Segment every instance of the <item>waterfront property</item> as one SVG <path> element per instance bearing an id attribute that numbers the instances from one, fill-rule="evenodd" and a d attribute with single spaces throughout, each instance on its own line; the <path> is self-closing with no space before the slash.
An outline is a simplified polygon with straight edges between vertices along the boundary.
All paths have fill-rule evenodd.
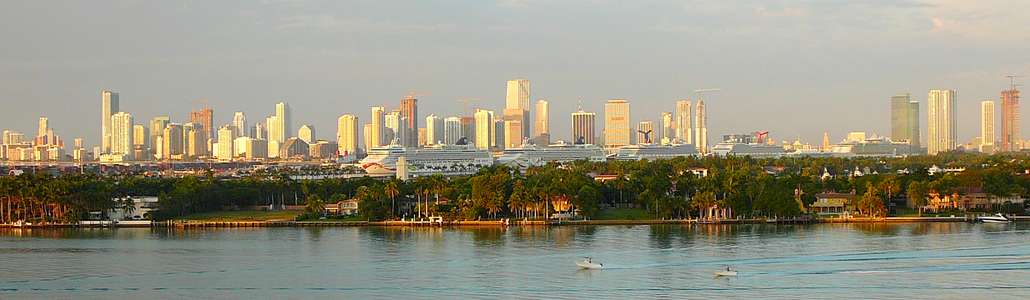
<path id="1" fill-rule="evenodd" d="M 855 211 L 852 203 L 856 196 L 854 191 L 847 193 L 827 192 L 815 194 L 816 201 L 810 205 L 812 212 L 819 214 L 831 214 L 852 213 Z"/>

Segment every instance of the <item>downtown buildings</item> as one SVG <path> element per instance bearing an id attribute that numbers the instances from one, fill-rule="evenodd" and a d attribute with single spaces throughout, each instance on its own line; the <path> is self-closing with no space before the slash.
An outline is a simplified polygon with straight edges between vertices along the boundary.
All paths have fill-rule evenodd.
<path id="1" fill-rule="evenodd" d="M 957 118 L 956 109 L 957 107 L 956 90 L 931 90 L 928 94 L 928 133 L 927 146 L 928 154 L 935 155 L 940 152 L 952 150 L 956 148 L 957 136 Z"/>

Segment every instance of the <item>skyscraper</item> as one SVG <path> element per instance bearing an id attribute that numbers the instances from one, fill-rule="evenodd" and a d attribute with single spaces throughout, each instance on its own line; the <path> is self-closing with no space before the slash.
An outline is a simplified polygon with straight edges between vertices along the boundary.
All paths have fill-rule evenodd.
<path id="1" fill-rule="evenodd" d="M 538 138 L 540 142 L 544 145 L 549 144 L 549 116 L 548 118 L 549 110 L 549 101 L 541 99 L 537 102 L 536 107 L 536 120 L 534 126 L 534 138 Z"/>
<path id="2" fill-rule="evenodd" d="M 190 122 L 197 123 L 201 125 L 203 130 L 208 137 L 215 137 L 216 132 L 213 127 L 213 110 L 209 108 L 205 108 L 197 112 L 191 112 L 190 117 Z"/>
<path id="3" fill-rule="evenodd" d="M 162 152 L 163 156 L 160 158 L 167 160 L 173 159 L 177 157 L 181 158 L 184 150 L 183 143 L 183 136 L 182 125 L 174 123 L 169 123 L 163 131 L 162 140 Z"/>
<path id="4" fill-rule="evenodd" d="M 123 112 L 117 112 L 111 116 L 111 131 L 112 137 L 110 153 L 117 155 L 129 155 L 133 154 L 133 139 L 134 127 L 133 118 L 129 113 Z"/>
<path id="5" fill-rule="evenodd" d="M 401 115 L 398 109 L 384 115 L 384 123 L 386 130 L 384 130 L 384 144 L 387 145 L 393 144 L 396 140 L 397 144 L 403 145 L 404 127 L 401 126 Z"/>
<path id="6" fill-rule="evenodd" d="M 504 115 L 502 119 L 504 123 L 503 125 L 504 129 L 502 132 L 497 133 L 499 137 L 503 133 L 503 142 L 497 147 L 504 149 L 517 147 L 522 145 L 525 138 L 529 138 L 525 134 L 524 127 L 528 127 L 528 123 L 525 123 L 527 110 L 515 108 L 507 108 L 503 110 Z"/>
<path id="7" fill-rule="evenodd" d="M 928 154 L 935 155 L 940 152 L 955 149 L 957 137 L 957 127 L 956 108 L 957 102 L 955 90 L 931 90 L 928 94 Z"/>
<path id="8" fill-rule="evenodd" d="M 235 148 L 236 130 L 231 126 L 222 126 L 218 131 L 218 148 L 215 154 L 219 161 L 226 162 L 232 161 L 235 154 Z"/>
<path id="9" fill-rule="evenodd" d="M 197 158 L 209 155 L 209 139 L 207 135 L 207 131 L 202 129 L 202 124 L 192 128 L 186 125 L 197 123 L 188 123 L 183 125 L 182 130 L 184 137 L 183 151 L 182 154 L 187 157 L 197 157 Z M 218 152 L 216 148 L 214 152 Z"/>
<path id="10" fill-rule="evenodd" d="M 133 125 L 133 144 L 134 148 L 145 149 L 149 148 L 150 141 L 150 137 L 149 130 L 146 126 L 140 125 Z"/>
<path id="11" fill-rule="evenodd" d="M 463 126 L 460 118 L 451 116 L 444 119 L 444 136 L 443 143 L 449 145 L 454 145 L 460 138 L 464 136 Z"/>
<path id="12" fill-rule="evenodd" d="M 101 151 L 104 153 L 110 153 L 112 140 L 111 123 L 111 116 L 119 111 L 119 94 L 111 91 L 102 91 L 102 124 Z M 94 155 L 98 157 L 102 153 L 95 153 Z"/>
<path id="13" fill-rule="evenodd" d="M 691 100 L 676 101 L 676 133 L 675 137 L 686 143 L 696 144 L 693 138 L 691 112 Z"/>
<path id="14" fill-rule="evenodd" d="M 698 100 L 696 108 L 697 112 L 695 116 L 695 126 L 696 130 L 695 139 L 695 144 L 698 150 L 702 154 L 706 154 L 708 150 L 707 131 L 707 124 L 706 107 L 702 100 Z"/>
<path id="15" fill-rule="evenodd" d="M 494 137 L 496 134 L 493 124 L 494 115 L 493 111 L 481 109 L 477 109 L 474 114 L 475 124 L 475 144 L 478 149 L 487 150 L 491 150 L 494 146 Z"/>
<path id="16" fill-rule="evenodd" d="M 919 115 L 919 108 L 918 101 L 911 101 L 909 94 L 898 94 L 891 97 L 892 117 L 892 134 L 891 139 L 895 141 L 909 141 L 911 146 L 909 153 L 910 154 L 919 152 L 920 144 Z"/>
<path id="17" fill-rule="evenodd" d="M 445 133 L 444 119 L 432 114 L 426 117 L 426 144 L 431 145 L 442 143 L 444 141 Z"/>
<path id="18" fill-rule="evenodd" d="M 418 110 L 417 103 L 418 99 L 409 97 L 401 100 L 401 106 L 400 115 L 405 121 L 401 126 L 406 133 L 403 140 L 400 142 L 406 147 L 418 147 L 418 140 L 417 129 L 419 128 L 418 123 Z"/>
<path id="19" fill-rule="evenodd" d="M 993 153 L 995 138 L 995 101 L 986 100 L 982 102 L 982 113 L 981 136 L 981 140 L 980 151 L 986 153 Z"/>
<path id="20" fill-rule="evenodd" d="M 579 111 L 572 113 L 572 129 L 573 133 L 572 142 L 575 144 L 594 144 L 594 127 L 595 115 L 596 114 L 579 110 Z"/>
<path id="21" fill-rule="evenodd" d="M 315 130 L 314 126 L 309 124 L 304 124 L 298 131 L 298 138 L 299 138 L 309 144 L 313 144 L 317 139 Z"/>
<path id="22" fill-rule="evenodd" d="M 370 149 L 373 148 L 372 137 L 372 124 L 365 124 L 363 127 L 363 137 L 365 147 L 364 148 L 366 152 Z"/>
<path id="23" fill-rule="evenodd" d="M 654 123 L 650 121 L 642 121 L 637 124 L 636 144 L 640 145 L 656 143 L 654 141 L 655 134 L 654 127 Z"/>
<path id="24" fill-rule="evenodd" d="M 344 114 L 338 120 L 338 128 L 337 139 L 339 155 L 347 155 L 356 153 L 358 149 L 359 125 L 358 117 L 348 114 Z"/>
<path id="25" fill-rule="evenodd" d="M 1017 151 L 1023 148 L 1019 144 L 1020 140 L 1019 91 L 1014 88 L 1010 90 L 1001 91 L 1002 109 L 1002 117 L 1001 139 L 999 151 Z"/>
<path id="26" fill-rule="evenodd" d="M 242 111 L 237 111 L 234 116 L 232 124 L 235 128 L 237 137 L 250 137 L 249 133 L 249 129 L 247 125 L 246 117 Z"/>
<path id="27" fill-rule="evenodd" d="M 171 120 L 167 117 L 154 117 L 150 122 L 150 131 L 149 135 L 150 141 L 150 146 L 155 152 L 162 147 L 162 143 L 158 142 L 157 139 L 163 136 L 164 129 Z"/>
<path id="28" fill-rule="evenodd" d="M 675 119 L 673 113 L 665 111 L 661 115 L 661 128 L 654 134 L 652 134 L 654 142 L 663 144 L 671 142 L 676 139 L 676 126 Z"/>
<path id="29" fill-rule="evenodd" d="M 493 147 L 492 151 L 503 151 L 505 148 L 505 143 L 507 135 L 506 130 L 516 131 L 522 129 L 513 123 L 510 127 L 504 120 L 504 116 L 494 116 L 492 121 L 493 133 L 493 140 L 491 143 Z"/>
<path id="30" fill-rule="evenodd" d="M 512 108 L 529 109 L 530 89 L 530 81 L 523 79 L 512 79 L 507 82 L 506 104 L 505 108 Z"/>
<path id="31" fill-rule="evenodd" d="M 385 145 L 386 141 L 385 132 L 385 106 L 373 106 L 371 110 L 371 135 L 370 133 L 371 148 L 377 148 Z"/>
<path id="32" fill-rule="evenodd" d="M 604 138 L 605 148 L 610 149 L 616 149 L 630 144 L 631 133 L 630 112 L 630 107 L 628 102 L 623 99 L 611 99 L 605 105 L 605 121 Z"/>
<path id="33" fill-rule="evenodd" d="M 47 135 L 49 128 L 48 122 L 48 118 L 46 117 L 40 117 L 39 120 L 38 133 L 37 137 L 43 137 Z"/>

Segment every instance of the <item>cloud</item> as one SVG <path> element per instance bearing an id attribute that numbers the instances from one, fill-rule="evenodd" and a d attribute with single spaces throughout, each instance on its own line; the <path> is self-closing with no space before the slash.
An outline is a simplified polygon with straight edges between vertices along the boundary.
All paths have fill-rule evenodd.
<path id="1" fill-rule="evenodd" d="M 984 1 L 924 0 L 933 6 L 924 7 L 931 15 L 931 21 L 933 25 L 932 33 L 939 35 L 956 35 L 975 40 L 989 40 L 997 42 L 1016 44 L 1023 44 L 1030 36 L 1030 31 L 1026 27 L 1026 20 L 1030 19 L 1030 1 L 1015 0 L 1005 1 Z"/>
<path id="2" fill-rule="evenodd" d="M 316 15 L 305 15 L 289 17 L 284 20 L 286 24 L 277 27 L 280 28 L 314 28 L 335 29 L 350 32 L 357 32 L 368 31 L 384 33 L 398 33 L 416 30 L 424 30 L 447 29 L 458 27 L 453 23 L 431 24 L 401 24 L 391 20 L 378 22 L 367 19 L 340 19 L 330 14 L 320 14 Z"/>

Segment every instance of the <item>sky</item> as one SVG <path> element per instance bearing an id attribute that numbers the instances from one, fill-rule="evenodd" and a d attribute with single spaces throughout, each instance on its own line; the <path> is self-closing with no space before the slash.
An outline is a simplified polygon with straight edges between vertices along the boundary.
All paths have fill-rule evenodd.
<path id="1" fill-rule="evenodd" d="M 571 113 L 579 108 L 597 113 L 598 135 L 603 123 L 603 104 L 609 99 L 627 99 L 631 106 L 631 121 L 659 121 L 662 111 L 675 111 L 675 100 L 698 100 L 697 87 L 722 89 L 701 95 L 708 108 L 709 143 L 717 143 L 723 134 L 768 131 L 774 140 L 797 140 L 821 146 L 824 131 L 837 143 L 851 130 L 890 135 L 890 97 L 903 92 L 920 101 L 922 140 L 926 140 L 926 94 L 931 89 L 957 89 L 958 139 L 963 144 L 980 135 L 980 101 L 999 99 L 1001 91 L 1010 88 L 1007 75 L 1030 75 L 1030 1 L 901 0 L 749 1 L 518 1 L 122 1 L 6 1 L 0 4 L 0 130 L 13 129 L 34 137 L 39 117 L 46 116 L 54 130 L 70 145 L 73 138 L 82 138 L 88 147 L 99 144 L 101 91 L 120 92 L 120 109 L 133 115 L 136 123 L 146 125 L 154 116 L 169 116 L 173 122 L 189 122 L 190 103 L 211 100 L 216 126 L 230 123 L 234 111 L 243 111 L 252 125 L 274 114 L 274 104 L 283 100 L 292 106 L 295 130 L 303 124 L 314 124 L 318 139 L 335 140 L 337 117 L 351 113 L 367 124 L 371 105 L 396 105 L 409 91 L 426 91 L 419 99 L 420 126 L 427 115 L 463 116 L 461 98 L 481 98 L 468 106 L 500 111 L 504 105 L 506 81 L 516 77 L 531 80 L 531 102 L 550 100 L 552 139 L 571 139 Z M 1029 78 L 1016 78 L 1016 84 L 1030 84 Z"/>

